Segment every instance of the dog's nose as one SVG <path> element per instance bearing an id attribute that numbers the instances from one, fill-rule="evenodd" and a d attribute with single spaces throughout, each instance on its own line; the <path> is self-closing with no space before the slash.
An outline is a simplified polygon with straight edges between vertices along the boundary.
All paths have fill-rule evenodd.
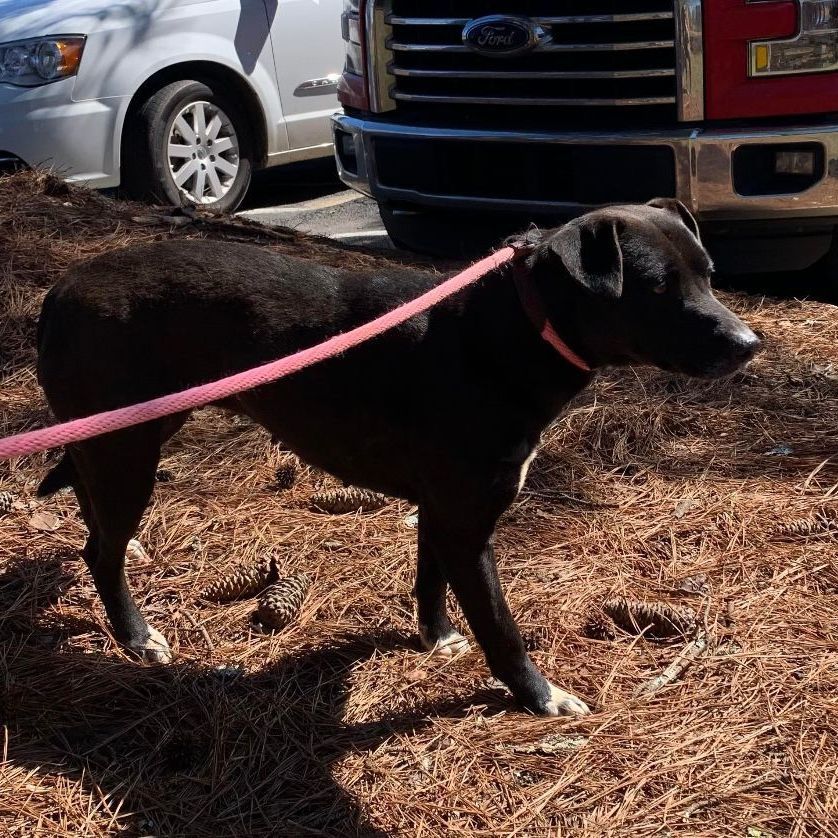
<path id="1" fill-rule="evenodd" d="M 745 363 L 754 357 L 762 347 L 762 341 L 754 332 L 749 329 L 743 329 L 737 331 L 732 337 L 733 349 L 734 355 L 741 363 Z"/>

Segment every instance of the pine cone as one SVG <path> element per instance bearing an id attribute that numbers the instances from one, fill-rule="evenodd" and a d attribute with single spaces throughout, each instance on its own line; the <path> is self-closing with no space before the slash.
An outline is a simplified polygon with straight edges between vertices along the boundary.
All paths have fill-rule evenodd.
<path id="1" fill-rule="evenodd" d="M 662 603 L 649 603 L 621 598 L 617 598 L 603 603 L 603 610 L 614 622 L 619 627 L 630 634 L 637 634 L 648 628 L 644 636 L 650 639 L 668 639 L 690 634 L 697 629 L 697 618 L 695 612 L 687 607 L 675 607 Z"/>
<path id="2" fill-rule="evenodd" d="M 275 483 L 277 490 L 283 491 L 291 489 L 295 484 L 297 476 L 297 468 L 294 462 L 288 462 L 279 465 L 275 472 Z"/>
<path id="3" fill-rule="evenodd" d="M 267 629 L 274 631 L 281 630 L 291 623 L 300 611 L 307 592 L 311 584 L 311 579 L 307 574 L 299 573 L 281 579 L 266 590 L 260 599 L 258 608 L 254 614 L 254 621 L 260 624 Z"/>
<path id="4" fill-rule="evenodd" d="M 389 497 L 364 489 L 353 487 L 348 487 L 331 491 L 318 492 L 313 496 L 311 502 L 313 509 L 333 514 L 343 514 L 351 512 L 368 511 L 378 510 L 389 503 Z"/>
<path id="5" fill-rule="evenodd" d="M 256 595 L 275 582 L 278 578 L 278 571 L 275 560 L 269 556 L 254 567 L 247 568 L 241 567 L 235 570 L 230 574 L 212 583 L 202 592 L 201 597 L 218 603 L 223 603 Z"/>
<path id="6" fill-rule="evenodd" d="M 174 479 L 174 475 L 172 471 L 166 468 L 159 468 L 156 472 L 155 478 L 156 482 L 161 483 L 165 483 L 170 482 Z"/>
<path id="7" fill-rule="evenodd" d="M 551 639 L 549 630 L 543 627 L 539 627 L 523 632 L 522 635 L 526 649 L 530 652 L 545 650 L 550 648 Z"/>
<path id="8" fill-rule="evenodd" d="M 0 493 L 0 515 L 6 514 L 12 511 L 15 500 L 15 497 L 11 492 L 4 491 Z"/>
<path id="9" fill-rule="evenodd" d="M 615 628 L 611 619 L 600 613 L 593 613 L 589 617 L 583 627 L 582 633 L 586 637 L 598 640 L 614 640 L 616 636 Z"/>
<path id="10" fill-rule="evenodd" d="M 803 537 L 815 535 L 832 534 L 838 535 L 838 514 L 827 512 L 819 512 L 814 517 L 799 519 L 779 525 L 775 531 L 778 536 L 794 536 Z"/>

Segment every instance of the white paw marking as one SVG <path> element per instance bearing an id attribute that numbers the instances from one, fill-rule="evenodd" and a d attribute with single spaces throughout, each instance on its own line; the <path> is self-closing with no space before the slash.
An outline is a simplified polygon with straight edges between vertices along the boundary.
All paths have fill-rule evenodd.
<path id="1" fill-rule="evenodd" d="M 531 464 L 538 452 L 537 447 L 534 447 L 520 468 L 520 472 L 518 486 L 518 492 L 520 492 L 524 484 Z"/>
<path id="2" fill-rule="evenodd" d="M 544 714 L 553 717 L 566 716 L 581 716 L 590 714 L 591 710 L 582 700 L 571 694 L 559 688 L 554 685 L 550 684 L 551 694 L 549 701 L 544 705 Z"/>
<path id="3" fill-rule="evenodd" d="M 447 657 L 452 657 L 457 654 L 469 651 L 471 647 L 469 641 L 462 635 L 455 631 L 435 641 L 430 637 L 426 626 L 420 624 L 419 629 L 419 635 L 421 643 L 424 649 L 437 655 Z"/>
<path id="4" fill-rule="evenodd" d="M 148 636 L 140 648 L 136 650 L 144 662 L 166 664 L 172 662 L 173 656 L 168 643 L 162 634 L 152 627 L 147 625 L 148 632 Z"/>
<path id="5" fill-rule="evenodd" d="M 145 561 L 149 560 L 148 554 L 146 552 L 139 541 L 135 539 L 131 539 L 128 543 L 126 550 L 126 559 L 130 561 Z"/>

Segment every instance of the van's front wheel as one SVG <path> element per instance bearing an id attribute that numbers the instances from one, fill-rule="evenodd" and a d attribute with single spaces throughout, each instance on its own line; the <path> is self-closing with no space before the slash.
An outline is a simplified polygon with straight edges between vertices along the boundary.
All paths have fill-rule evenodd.
<path id="1" fill-rule="evenodd" d="M 132 197 L 177 205 L 205 206 L 219 212 L 232 211 L 241 203 L 249 186 L 253 165 L 253 145 L 247 120 L 235 102 L 206 83 L 190 80 L 183 80 L 166 85 L 149 98 L 126 124 L 122 161 L 123 185 Z"/>

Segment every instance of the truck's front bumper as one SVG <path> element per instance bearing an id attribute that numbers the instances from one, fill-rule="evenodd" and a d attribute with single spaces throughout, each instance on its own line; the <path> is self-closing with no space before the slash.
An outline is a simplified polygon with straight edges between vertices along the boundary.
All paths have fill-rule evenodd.
<path id="1" fill-rule="evenodd" d="M 625 172 L 635 185 L 630 197 L 644 188 L 643 160 L 663 162 L 664 175 L 648 178 L 649 198 L 671 192 L 704 221 L 814 220 L 838 218 L 838 124 L 766 128 L 686 128 L 664 133 L 646 132 L 564 132 L 508 131 L 423 127 L 343 114 L 333 117 L 339 173 L 345 183 L 381 202 L 436 207 L 465 208 L 537 213 L 576 214 L 599 204 L 626 199 L 612 170 L 586 171 L 587 187 L 553 201 L 543 182 L 537 198 L 509 187 L 517 175 L 538 181 L 540 170 L 544 179 L 556 174 L 549 167 L 552 153 L 567 172 L 555 184 L 575 178 L 586 161 L 625 159 L 642 171 Z M 814 150 L 817 168 L 812 182 L 793 192 L 786 188 L 790 181 L 757 174 L 754 189 L 765 194 L 743 194 L 738 190 L 741 176 L 735 168 L 752 153 L 742 149 L 762 145 L 770 155 L 775 150 Z M 426 170 L 434 158 L 411 155 L 411 142 L 416 151 L 432 145 L 457 152 L 460 169 L 472 150 L 500 143 L 484 181 L 472 177 L 464 190 Z M 387 143 L 388 172 L 379 163 Z M 498 162 L 506 160 L 511 171 L 501 171 Z M 399 142 L 403 143 L 402 166 L 399 172 Z M 775 184 L 784 186 L 781 192 L 772 192 Z M 493 177 L 499 185 L 494 193 L 491 185 Z M 472 155 L 479 167 L 479 154 Z M 595 161 L 586 167 L 598 169 Z M 612 182 L 614 197 L 608 197 Z"/>

